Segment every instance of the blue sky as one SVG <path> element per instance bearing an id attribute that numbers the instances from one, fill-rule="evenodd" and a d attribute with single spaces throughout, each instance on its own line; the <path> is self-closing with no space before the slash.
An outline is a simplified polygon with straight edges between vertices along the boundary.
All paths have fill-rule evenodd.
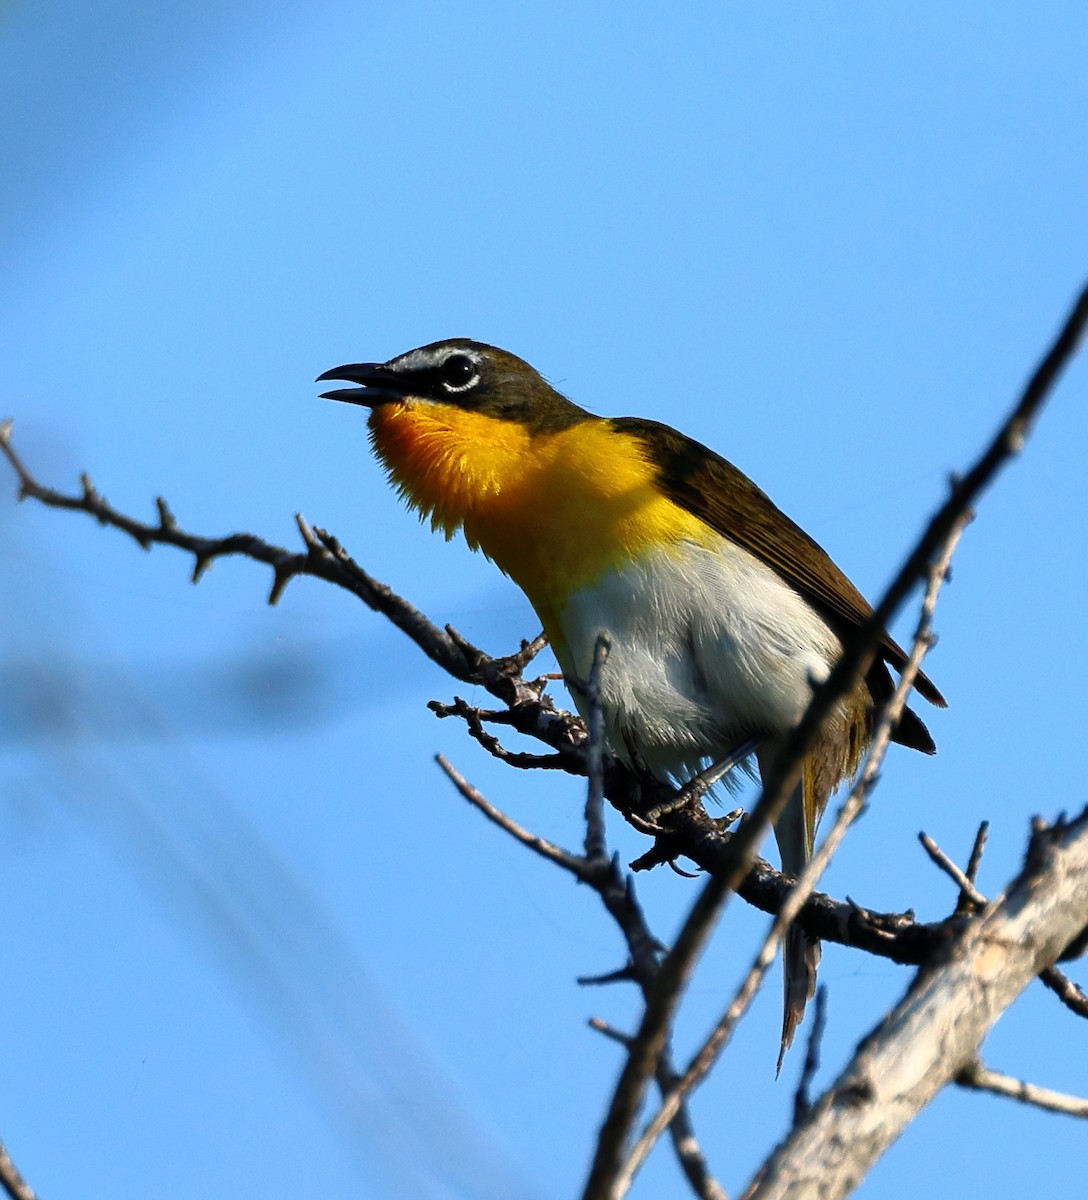
<path id="1" fill-rule="evenodd" d="M 1088 15 L 1081 4 L 842 5 L 382 4 L 159 5 L 102 1 L 0 7 L 0 417 L 14 415 L 17 446 L 45 482 L 72 487 L 84 469 L 117 505 L 147 517 L 161 492 L 185 527 L 210 535 L 245 529 L 293 546 L 295 511 L 334 531 L 368 569 L 491 651 L 537 632 L 525 600 L 485 562 L 433 537 L 400 507 L 368 454 L 361 412 L 318 400 L 314 376 L 339 362 L 384 358 L 437 337 L 468 335 L 518 352 L 594 412 L 654 416 L 712 445 L 756 479 L 871 596 L 880 589 L 934 505 L 998 422 L 1088 274 Z M 0 993 L 0 1134 L 43 1196 L 561 1197 L 575 1194 L 618 1062 L 615 1048 L 585 1028 L 591 1014 L 629 1027 L 633 996 L 578 989 L 573 978 L 619 966 L 623 949 L 592 897 L 500 836 L 457 800 L 431 759 L 440 750 L 519 820 L 569 846 L 580 841 L 581 789 L 572 781 L 511 776 L 424 705 L 458 690 L 380 620 L 331 588 L 300 580 L 269 610 L 267 572 L 248 562 L 220 562 L 194 590 L 181 554 L 142 551 L 80 517 L 15 506 L 0 466 L 0 906 L 7 981 Z M 980 885 L 994 892 L 1018 865 L 1030 816 L 1083 805 L 1083 742 L 1086 371 L 1082 360 L 1065 378 L 1024 457 L 985 499 L 959 550 L 929 669 L 952 703 L 930 721 L 940 755 L 892 754 L 878 795 L 827 879 L 831 892 L 940 918 L 956 899 L 915 844 L 921 828 L 962 860 L 981 818 L 993 823 Z M 860 1194 L 897 1200 L 944 1182 L 994 1199 L 1058 1190 L 1083 1156 L 1083 1129 L 995 1099 L 945 1094 L 880 1164 Z M 695 1110 L 715 1170 L 736 1189 L 787 1125 L 799 1054 L 774 1084 L 779 995 L 773 982 Z M 1034 987 L 986 1044 L 989 1066 L 1083 1093 L 1088 1045 L 1075 1020 Z M 907 984 L 905 970 L 829 947 L 821 975 L 831 991 L 823 1080 Z M 766 921 L 735 905 L 695 982 L 679 1041 L 692 1050 L 749 959 Z M 662 871 L 639 881 L 655 930 L 669 938 L 695 890 Z M 641 1195 L 684 1194 L 667 1149 L 644 1172 Z M 628 859 L 644 844 L 614 823 L 609 835 Z"/>

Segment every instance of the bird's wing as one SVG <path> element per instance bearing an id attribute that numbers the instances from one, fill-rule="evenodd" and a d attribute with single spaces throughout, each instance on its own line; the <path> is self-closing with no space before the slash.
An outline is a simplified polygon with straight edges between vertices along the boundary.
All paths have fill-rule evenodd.
<path id="1" fill-rule="evenodd" d="M 658 473 L 659 485 L 673 501 L 764 562 L 846 635 L 871 615 L 872 607 L 826 553 L 813 539 L 791 520 L 746 475 L 710 449 L 661 423 L 635 418 L 613 419 L 613 428 L 640 439 Z M 899 670 L 906 664 L 906 652 L 886 633 L 881 642 L 881 656 Z M 931 703 L 944 708 L 946 700 L 925 674 L 919 673 L 914 686 Z"/>

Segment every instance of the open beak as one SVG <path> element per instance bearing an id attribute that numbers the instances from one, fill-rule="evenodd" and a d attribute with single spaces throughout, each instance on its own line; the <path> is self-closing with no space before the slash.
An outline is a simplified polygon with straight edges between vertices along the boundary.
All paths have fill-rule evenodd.
<path id="1" fill-rule="evenodd" d="M 373 408 L 379 405 L 403 398 L 406 390 L 402 378 L 384 364 L 372 363 L 359 363 L 338 366 L 318 376 L 316 382 L 335 380 L 349 382 L 360 386 L 332 390 L 321 394 L 321 398 L 347 402 Z"/>

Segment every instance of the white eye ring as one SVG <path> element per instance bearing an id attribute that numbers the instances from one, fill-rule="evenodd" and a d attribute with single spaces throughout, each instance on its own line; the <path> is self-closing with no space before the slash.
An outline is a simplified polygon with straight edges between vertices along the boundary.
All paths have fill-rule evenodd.
<path id="1" fill-rule="evenodd" d="M 441 384 L 445 391 L 452 394 L 460 393 L 468 390 L 477 384 L 480 378 L 477 364 L 469 355 L 462 353 L 456 353 L 446 359 L 441 368 L 442 375 Z M 452 366 L 456 375 L 464 378 L 461 383 L 445 377 Z M 463 377 L 465 368 L 469 370 L 467 377 Z"/>

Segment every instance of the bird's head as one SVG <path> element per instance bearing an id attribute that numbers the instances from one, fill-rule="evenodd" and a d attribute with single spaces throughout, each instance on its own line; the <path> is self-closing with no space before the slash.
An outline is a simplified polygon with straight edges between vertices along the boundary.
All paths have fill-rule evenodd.
<path id="1" fill-rule="evenodd" d="M 530 433 L 558 431 L 582 420 L 589 414 L 556 391 L 529 363 L 504 350 L 468 339 L 458 338 L 432 343 L 409 351 L 383 363 L 358 363 L 339 366 L 320 375 L 317 381 L 344 381 L 358 386 L 323 392 L 323 398 L 359 404 L 375 411 L 386 405 L 410 402 L 447 406 L 528 427 Z"/>

